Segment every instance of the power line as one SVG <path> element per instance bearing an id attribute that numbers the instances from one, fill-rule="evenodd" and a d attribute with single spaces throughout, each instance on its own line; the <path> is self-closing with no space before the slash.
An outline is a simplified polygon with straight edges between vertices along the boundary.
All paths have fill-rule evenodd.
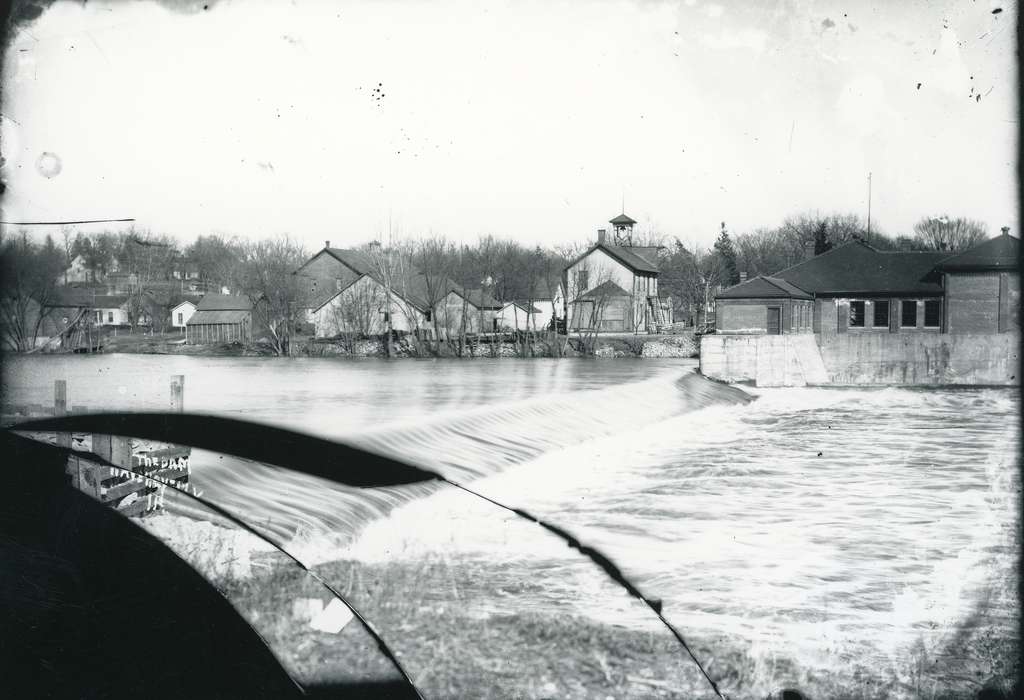
<path id="1" fill-rule="evenodd" d="M 133 218 L 127 218 L 123 219 L 111 219 L 91 220 L 69 221 L 29 222 L 22 221 L 20 222 L 0 221 L 0 224 L 7 225 L 19 225 L 23 226 L 36 225 L 67 225 L 80 224 L 103 223 L 112 223 L 133 222 L 137 221 Z"/>

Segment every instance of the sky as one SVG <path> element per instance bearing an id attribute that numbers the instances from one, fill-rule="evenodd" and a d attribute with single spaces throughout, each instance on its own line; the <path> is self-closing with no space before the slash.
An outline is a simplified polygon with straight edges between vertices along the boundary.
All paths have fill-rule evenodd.
<path id="1" fill-rule="evenodd" d="M 872 2 L 544 1 L 539 2 L 234 0 L 109 3 L 56 1 L 20 30 L 6 48 L 2 88 L 3 222 L 134 218 L 138 227 L 188 240 L 209 232 L 255 238 L 287 233 L 315 250 L 323 245 L 346 246 L 385 236 L 444 235 L 463 242 L 488 233 L 542 246 L 589 239 L 624 209 L 644 230 L 704 245 L 712 243 L 723 221 L 734 234 L 778 225 L 785 217 L 811 211 L 867 215 L 870 172 L 872 229 L 907 234 L 921 217 L 945 214 L 981 219 L 995 235 L 1004 224 L 1019 234 L 1016 166 L 1018 122 L 1015 46 L 1016 3 L 987 0 Z"/>

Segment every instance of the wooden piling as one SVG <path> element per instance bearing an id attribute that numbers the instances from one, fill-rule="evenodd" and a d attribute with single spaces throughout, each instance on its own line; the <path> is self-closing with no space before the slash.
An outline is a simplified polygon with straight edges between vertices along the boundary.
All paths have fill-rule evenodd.
<path id="1" fill-rule="evenodd" d="M 170 389 L 171 401 L 171 411 L 181 413 L 184 409 L 184 375 L 173 375 L 171 379 Z"/>
<path id="2" fill-rule="evenodd" d="M 63 416 L 67 413 L 67 391 L 66 380 L 55 380 L 54 387 L 54 416 L 58 417 Z M 60 447 L 71 448 L 71 433 L 56 433 L 56 444 Z"/>

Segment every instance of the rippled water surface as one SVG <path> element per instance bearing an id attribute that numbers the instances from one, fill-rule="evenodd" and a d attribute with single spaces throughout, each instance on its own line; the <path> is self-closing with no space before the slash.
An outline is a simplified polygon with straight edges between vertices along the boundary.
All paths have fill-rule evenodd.
<path id="1" fill-rule="evenodd" d="M 769 652 L 782 651 L 812 669 L 902 657 L 913 644 L 934 648 L 978 615 L 1008 630 L 1016 625 L 1017 606 L 1012 594 L 1018 529 L 1019 392 L 1008 389 L 751 389 L 755 402 L 741 401 L 735 390 L 699 379 L 688 361 L 572 361 L 540 360 L 359 362 L 131 356 L 13 358 L 4 365 L 4 402 L 52 402 L 52 379 L 68 378 L 70 403 L 149 409 L 165 407 L 170 374 L 186 374 L 186 409 L 234 414 L 346 439 L 443 470 L 493 497 L 542 513 L 613 556 L 647 593 L 664 599 L 667 617 L 691 632 L 739 637 Z M 195 479 L 207 494 L 263 522 L 263 527 L 290 538 L 307 559 L 415 560 L 436 555 L 491 565 L 495 592 L 515 579 L 531 581 L 530 596 L 494 597 L 480 614 L 532 610 L 570 612 L 637 627 L 650 625 L 650 615 L 593 583 L 592 568 L 562 543 L 463 493 L 416 487 L 355 493 L 284 475 L 275 470 L 197 453 Z"/>

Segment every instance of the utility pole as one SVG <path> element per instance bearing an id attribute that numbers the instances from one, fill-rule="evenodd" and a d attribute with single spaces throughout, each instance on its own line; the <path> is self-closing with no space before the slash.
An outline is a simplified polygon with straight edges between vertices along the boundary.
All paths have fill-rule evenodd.
<path id="1" fill-rule="evenodd" d="M 869 172 L 868 181 L 868 202 L 867 225 L 867 236 L 870 242 L 871 228 L 871 194 L 872 178 L 872 174 L 873 173 Z"/>

